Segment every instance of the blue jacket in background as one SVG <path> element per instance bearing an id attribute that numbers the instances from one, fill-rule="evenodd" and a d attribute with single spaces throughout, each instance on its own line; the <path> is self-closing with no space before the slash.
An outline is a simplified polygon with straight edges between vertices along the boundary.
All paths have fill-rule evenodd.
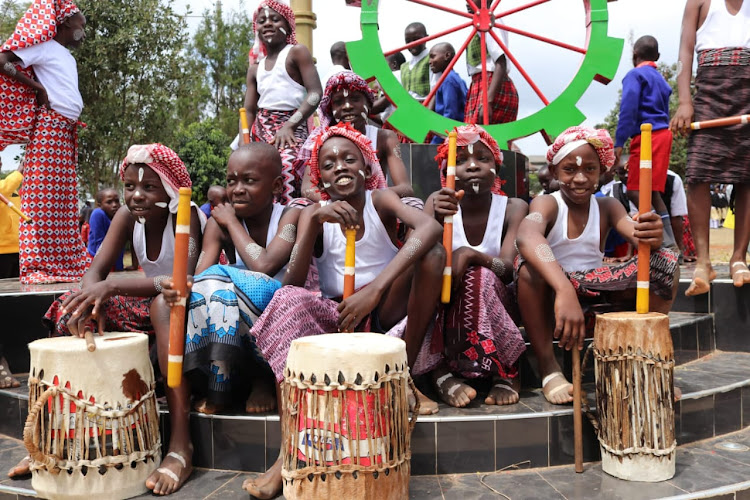
<path id="1" fill-rule="evenodd" d="M 615 147 L 622 147 L 627 140 L 640 134 L 640 124 L 645 123 L 652 123 L 654 131 L 668 128 L 670 119 L 669 110 L 669 101 L 672 89 L 657 68 L 650 65 L 643 65 L 630 70 L 623 79 L 622 95 L 619 118 L 615 138 Z"/>
<path id="2" fill-rule="evenodd" d="M 90 228 L 89 232 L 88 251 L 91 256 L 94 257 L 99 249 L 106 235 L 111 223 L 111 221 L 106 214 L 101 208 L 96 208 L 92 213 L 89 222 Z M 124 269 L 123 258 L 124 249 L 122 250 L 115 264 L 114 271 L 121 271 Z"/>
<path id="3" fill-rule="evenodd" d="M 454 70 L 451 71 L 438 89 L 435 98 L 435 112 L 447 118 L 453 119 L 463 123 L 464 120 L 464 112 L 466 97 L 468 90 L 466 84 Z M 444 140 L 442 137 L 433 137 L 432 144 L 442 144 Z"/>

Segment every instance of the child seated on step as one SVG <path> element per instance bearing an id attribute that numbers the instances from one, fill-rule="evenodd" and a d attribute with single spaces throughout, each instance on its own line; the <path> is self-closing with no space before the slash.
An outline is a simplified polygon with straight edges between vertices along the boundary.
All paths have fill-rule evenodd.
<path id="1" fill-rule="evenodd" d="M 109 229 L 111 222 L 121 205 L 120 202 L 119 193 L 113 188 L 103 188 L 97 192 L 95 198 L 97 207 L 91 212 L 87 222 L 89 226 L 88 234 L 87 249 L 91 258 L 95 257 Z M 117 260 L 113 268 L 114 271 L 121 271 L 124 269 L 123 260 L 123 251 L 121 251 Z"/>
<path id="2" fill-rule="evenodd" d="M 476 391 L 459 377 L 468 378 L 493 377 L 493 386 L 485 400 L 485 404 L 512 404 L 517 402 L 519 387 L 517 361 L 526 346 L 511 313 L 517 310 L 515 292 L 509 287 L 513 280 L 513 263 L 517 254 L 514 243 L 519 225 L 528 212 L 528 205 L 521 199 L 510 199 L 501 191 L 501 181 L 497 174 L 502 162 L 502 154 L 497 143 L 486 131 L 475 125 L 457 127 L 456 190 L 445 187 L 448 150 L 448 139 L 439 147 L 437 156 L 443 188 L 427 199 L 425 212 L 443 224 L 445 216 L 453 216 L 452 300 L 447 308 L 441 308 L 432 337 L 433 346 L 441 347 L 445 360 L 431 373 L 442 401 L 454 407 L 463 407 L 476 397 Z"/>
<path id="3" fill-rule="evenodd" d="M 564 350 L 582 349 L 587 329 L 584 310 L 598 309 L 635 309 L 637 259 L 611 266 L 603 266 L 603 244 L 610 229 L 614 229 L 633 245 L 644 242 L 651 246 L 650 271 L 650 305 L 652 311 L 668 314 L 676 292 L 677 253 L 662 247 L 662 222 L 658 214 L 649 212 L 631 218 L 618 200 L 610 197 L 595 197 L 601 172 L 614 164 L 613 141 L 606 130 L 596 130 L 585 127 L 571 127 L 561 134 L 546 153 L 550 171 L 560 185 L 560 190 L 554 194 L 535 197 L 518 231 L 517 244 L 520 255 L 515 268 L 518 288 L 518 302 L 524 326 L 538 361 L 544 396 L 550 403 L 561 404 L 572 401 L 572 385 L 563 376 L 553 350 L 553 336 Z"/>
<path id="4" fill-rule="evenodd" d="M 278 382 L 283 381 L 283 370 L 291 342 L 298 338 L 332 332 L 371 331 L 401 335 L 404 322 L 408 362 L 414 373 L 420 373 L 418 357 L 425 333 L 435 313 L 444 263 L 444 251 L 437 243 L 441 234 L 440 225 L 425 213 L 404 204 L 392 190 L 376 190 L 372 172 L 378 161 L 369 140 L 347 123 L 328 128 L 320 137 L 311 156 L 311 181 L 320 188 L 323 200 L 304 209 L 300 217 L 298 235 L 284 282 L 285 286 L 279 290 L 251 330 L 258 346 L 270 364 Z M 281 458 L 258 480 L 249 480 L 242 486 L 257 498 L 273 498 L 281 489 Z M 344 229 L 356 229 L 355 293 L 342 301 L 346 241 Z M 313 257 L 317 261 L 322 297 L 301 287 L 304 283 Z M 412 230 L 403 247 L 396 237 L 396 219 L 400 219 Z M 425 410 L 434 412 L 437 404 L 418 394 Z"/>

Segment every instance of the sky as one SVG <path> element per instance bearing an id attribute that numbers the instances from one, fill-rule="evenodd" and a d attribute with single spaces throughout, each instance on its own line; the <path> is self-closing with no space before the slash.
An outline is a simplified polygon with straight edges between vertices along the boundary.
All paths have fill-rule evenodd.
<path id="1" fill-rule="evenodd" d="M 669 64 L 677 62 L 681 20 L 686 0 L 621 0 L 608 3 L 609 17 L 609 36 L 623 38 L 625 43 L 617 74 L 609 86 L 593 82 L 577 105 L 587 118 L 584 123 L 591 126 L 601 122 L 615 104 L 622 79 L 627 71 L 632 68 L 632 51 L 630 41 L 647 34 L 656 37 L 660 44 L 661 61 Z M 575 75 L 581 55 L 515 34 L 509 33 L 509 48 L 550 101 L 564 90 Z M 503 21 L 514 27 L 578 46 L 585 46 L 585 33 L 583 0 L 551 0 L 546 3 L 506 17 Z M 327 75 L 332 66 L 329 53 L 330 46 L 337 41 L 350 41 L 362 38 L 359 26 L 359 8 L 347 7 L 344 0 L 313 0 L 313 9 L 317 16 L 317 28 L 314 32 L 313 51 L 321 75 Z M 403 45 L 403 30 L 410 22 L 419 21 L 426 25 L 429 34 L 436 33 L 462 22 L 462 18 L 405 0 L 380 0 L 379 19 L 381 47 L 386 51 Z M 511 67 L 510 73 L 519 91 L 519 117 L 527 116 L 541 109 L 542 103 L 517 70 Z M 175 10 L 180 13 L 190 13 L 188 24 L 190 30 L 195 31 L 204 10 L 213 8 L 216 0 L 175 0 Z M 539 134 L 515 142 L 527 156 L 544 154 L 546 145 Z M 242 9 L 254 10 L 259 0 L 222 0 L 224 11 Z M 441 39 L 459 47 L 468 34 L 468 29 Z M 434 2 L 461 10 L 465 9 L 465 0 L 434 0 Z M 3 169 L 13 168 L 13 149 L 9 148 L 2 155 Z M 529 3 L 529 0 L 502 0 L 500 6 L 504 10 Z M 467 76 L 463 57 L 455 67 L 460 75 Z"/>

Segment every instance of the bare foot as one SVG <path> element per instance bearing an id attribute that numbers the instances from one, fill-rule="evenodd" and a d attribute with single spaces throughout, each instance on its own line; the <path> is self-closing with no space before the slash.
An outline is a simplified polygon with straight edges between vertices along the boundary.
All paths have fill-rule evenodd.
<path id="1" fill-rule="evenodd" d="M 275 386 L 265 379 L 259 377 L 253 381 L 252 390 L 246 402 L 245 412 L 251 414 L 269 412 L 277 408 L 276 393 Z"/>
<path id="2" fill-rule="evenodd" d="M 730 264 L 730 274 L 732 278 L 735 287 L 741 287 L 746 284 L 750 284 L 750 270 L 747 265 L 747 264 L 741 261 L 737 261 Z"/>
<path id="3" fill-rule="evenodd" d="M 168 495 L 173 493 L 179 489 L 189 477 L 193 471 L 192 462 L 192 449 L 187 451 L 179 453 L 174 451 L 170 451 L 165 458 L 160 467 L 153 472 L 146 480 L 146 487 L 156 495 Z"/>
<path id="4" fill-rule="evenodd" d="M 30 473 L 30 457 L 26 456 L 17 465 L 10 469 L 8 473 L 8 477 L 17 478 L 31 474 Z"/>
<path id="5" fill-rule="evenodd" d="M 14 377 L 10 371 L 9 365 L 4 357 L 0 357 L 0 389 L 15 388 L 20 386 L 20 382 Z"/>
<path id="6" fill-rule="evenodd" d="M 417 389 L 416 392 L 416 396 L 409 387 L 407 395 L 409 410 L 413 411 L 416 406 L 417 398 L 420 404 L 419 411 L 419 415 L 429 415 L 436 414 L 439 410 L 438 404 L 427 397 Z"/>
<path id="7" fill-rule="evenodd" d="M 675 403 L 676 402 L 682 399 L 682 392 L 680 388 L 676 386 L 675 385 L 673 390 L 674 392 L 673 398 Z"/>
<path id="8" fill-rule="evenodd" d="M 211 415 L 219 413 L 224 410 L 224 405 L 218 405 L 208 402 L 208 400 L 204 398 L 196 401 L 193 406 L 193 409 L 197 412 L 204 414 Z"/>
<path id="9" fill-rule="evenodd" d="M 683 255 L 683 259 L 685 263 L 692 263 L 697 261 L 697 257 L 693 256 L 687 256 Z"/>
<path id="10" fill-rule="evenodd" d="M 438 370 L 433 371 L 433 379 L 439 395 L 442 401 L 454 407 L 465 407 L 475 398 L 477 394 L 474 388 L 464 383 L 462 379 L 456 377 L 446 369 Z"/>
<path id="11" fill-rule="evenodd" d="M 716 273 L 709 263 L 708 266 L 696 266 L 691 284 L 684 294 L 687 296 L 694 296 L 706 293 L 710 290 L 710 283 L 716 277 Z"/>
<path id="12" fill-rule="evenodd" d="M 485 399 L 485 404 L 490 405 L 508 405 L 517 403 L 519 400 L 520 380 L 518 376 L 512 379 L 506 379 L 499 377 L 493 377 L 493 386 L 490 390 L 488 395 Z"/>
<path id="13" fill-rule="evenodd" d="M 558 371 L 544 377 L 542 384 L 543 393 L 548 402 L 555 404 L 563 404 L 573 402 L 573 385 L 569 382 L 566 379 L 562 373 Z"/>
<path id="14" fill-rule="evenodd" d="M 243 482 L 242 487 L 247 492 L 253 497 L 260 499 L 270 499 L 275 497 L 281 493 L 282 489 L 282 479 L 281 475 L 282 461 L 280 456 L 272 467 L 255 479 L 248 479 Z"/>

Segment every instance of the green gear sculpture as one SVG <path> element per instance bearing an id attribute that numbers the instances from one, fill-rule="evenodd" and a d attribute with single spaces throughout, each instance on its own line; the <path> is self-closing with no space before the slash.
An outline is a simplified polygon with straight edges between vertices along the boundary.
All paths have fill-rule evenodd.
<path id="1" fill-rule="evenodd" d="M 507 149 L 509 140 L 528 136 L 537 132 L 558 135 L 568 127 L 582 123 L 586 117 L 577 107 L 578 102 L 594 80 L 604 84 L 609 83 L 616 73 L 624 43 L 623 39 L 608 37 L 608 13 L 607 0 L 583 0 L 586 15 L 588 34 L 584 57 L 574 78 L 563 92 L 539 111 L 513 122 L 483 126 L 498 142 L 501 148 Z M 462 124 L 457 121 L 446 118 L 430 110 L 409 95 L 392 73 L 384 56 L 378 33 L 378 10 L 379 0 L 366 0 L 362 3 L 360 20 L 362 35 L 360 40 L 347 43 L 347 50 L 353 70 L 366 79 L 377 79 L 383 90 L 397 108 L 387 121 L 408 138 L 416 142 L 423 142 L 430 132 L 444 132 Z M 452 12 L 457 11 L 422 0 L 411 0 L 417 3 Z M 479 27 L 479 17 L 475 16 L 474 26 Z"/>

